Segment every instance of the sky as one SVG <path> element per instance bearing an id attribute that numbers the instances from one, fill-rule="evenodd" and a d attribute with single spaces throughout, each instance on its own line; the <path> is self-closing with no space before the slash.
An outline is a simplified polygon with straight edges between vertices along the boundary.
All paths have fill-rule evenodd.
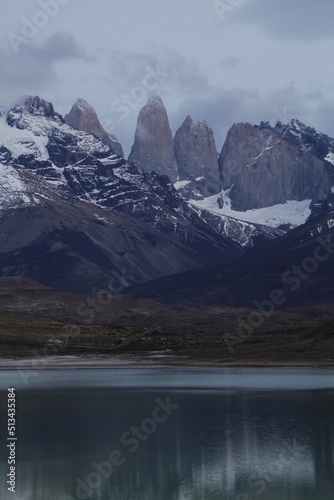
<path id="1" fill-rule="evenodd" d="M 138 114 L 151 95 L 161 95 L 167 109 L 173 134 L 189 113 L 195 121 L 203 117 L 214 131 L 218 152 L 222 148 L 227 132 L 233 123 L 269 121 L 273 126 L 278 121 L 285 123 L 294 118 L 334 137 L 334 28 L 334 0 L 58 0 L 1 0 L 0 37 L 0 103 L 7 107 L 26 94 L 37 95 L 53 103 L 56 110 L 64 116 L 78 98 L 83 98 L 95 108 L 104 127 L 119 139 L 128 155 L 133 142 Z"/>

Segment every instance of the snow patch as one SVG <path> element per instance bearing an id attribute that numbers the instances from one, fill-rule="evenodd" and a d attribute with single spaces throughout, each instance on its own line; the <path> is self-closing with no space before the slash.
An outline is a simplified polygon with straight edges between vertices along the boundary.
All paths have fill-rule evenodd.
<path id="1" fill-rule="evenodd" d="M 191 182 L 192 181 L 188 181 L 184 180 L 185 181 L 178 181 L 174 184 L 174 188 L 177 190 L 179 190 L 184 187 L 190 184 Z"/>
<path id="2" fill-rule="evenodd" d="M 27 188 L 25 184 L 20 177 L 19 172 L 12 167 L 8 166 L 5 166 L 0 163 L 0 174 L 1 178 L 0 195 L 0 210 L 4 210 L 8 208 L 15 208 L 20 206 L 25 205 L 31 204 L 31 200 L 26 195 Z"/>
<path id="3" fill-rule="evenodd" d="M 0 118 L 0 144 L 10 151 L 14 159 L 17 158 L 21 155 L 31 154 L 31 147 L 35 146 L 38 150 L 40 155 L 43 159 L 49 159 L 48 150 L 47 152 L 46 146 L 48 142 L 48 136 L 35 136 L 33 132 L 28 130 L 21 130 L 15 127 L 11 127 L 7 124 L 5 115 Z"/>
<path id="4" fill-rule="evenodd" d="M 218 215 L 225 216 L 251 223 L 277 228 L 283 225 L 290 225 L 294 227 L 304 224 L 311 214 L 310 204 L 312 200 L 294 201 L 295 200 L 287 201 L 286 203 L 264 208 L 245 211 L 236 211 L 231 208 L 232 203 L 228 191 L 224 191 L 220 194 L 200 200 L 191 200 L 190 203 L 196 207 L 206 210 Z M 218 201 L 219 197 L 223 202 L 223 207 L 219 209 Z"/>
<path id="5" fill-rule="evenodd" d="M 333 152 L 329 152 L 325 158 L 326 161 L 330 163 L 334 166 L 334 154 Z"/>
<path id="6" fill-rule="evenodd" d="M 330 230 L 333 226 L 334 228 L 334 219 L 331 219 L 327 221 L 328 227 Z"/>
<path id="7" fill-rule="evenodd" d="M 97 214 L 94 214 L 94 218 L 105 223 L 106 224 L 110 223 L 109 222 L 108 219 Z"/>
<path id="8" fill-rule="evenodd" d="M 66 185 L 67 185 L 67 181 L 64 175 L 64 168 L 57 167 L 56 165 L 52 163 L 52 167 L 60 174 L 61 182 Z"/>
<path id="9" fill-rule="evenodd" d="M 274 146 L 271 146 L 273 139 L 271 135 L 267 140 L 265 145 L 260 154 L 253 159 L 252 163 L 248 164 L 247 167 L 252 166 L 265 152 L 270 150 L 273 149 Z"/>

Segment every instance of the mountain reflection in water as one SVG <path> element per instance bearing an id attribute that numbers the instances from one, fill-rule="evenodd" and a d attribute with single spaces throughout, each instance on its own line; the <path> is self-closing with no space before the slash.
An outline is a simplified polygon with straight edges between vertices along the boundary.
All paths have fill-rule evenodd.
<path id="1" fill-rule="evenodd" d="M 18 438 L 17 497 L 26 500 L 71 500 L 85 498 L 96 500 L 211 500 L 215 499 L 328 500 L 334 498 L 334 390 L 328 389 L 328 371 L 323 380 L 324 389 L 318 378 L 316 386 L 298 388 L 298 371 L 290 373 L 290 389 L 278 387 L 279 371 L 257 372 L 204 370 L 201 379 L 206 387 L 198 388 L 197 380 L 192 388 L 190 371 L 156 369 L 149 385 L 143 371 L 118 369 L 115 377 L 111 376 L 112 370 L 98 370 L 95 381 L 104 380 L 102 386 L 73 387 L 69 377 L 69 385 L 58 386 L 56 380 L 60 375 L 53 372 L 54 384 L 50 383 L 49 389 L 33 387 L 17 392 L 17 428 Z M 158 400 L 165 402 L 167 397 L 176 408 L 167 418 L 151 427 L 147 419 L 151 419 Z M 96 465 L 108 462 L 110 454 L 116 450 L 123 455 L 123 464 L 114 467 L 111 474 L 98 477 Z M 124 433 L 143 424 L 147 432 L 135 451 L 121 439 Z M 253 390 L 243 387 L 244 379 L 251 376 L 263 381 Z M 1 419 L 5 416 L 6 393 L 1 391 Z M 7 472 L 5 457 L 2 452 L 1 472 L 3 478 Z M 93 479 L 93 472 L 99 487 L 88 488 L 88 478 Z M 82 377 L 92 380 L 95 370 Z M 0 498 L 13 498 L 5 490 Z M 62 375 L 64 382 L 69 375 L 65 370 Z M 115 380 L 123 380 L 123 387 Z M 312 369 L 307 373 L 312 380 Z M 2 434 L 5 426 L 1 420 Z M 318 371 L 314 376 L 321 377 Z"/>

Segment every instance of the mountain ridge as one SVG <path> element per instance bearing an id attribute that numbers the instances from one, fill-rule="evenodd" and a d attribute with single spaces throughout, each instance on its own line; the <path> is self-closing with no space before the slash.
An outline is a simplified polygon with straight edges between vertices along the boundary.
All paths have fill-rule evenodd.
<path id="1" fill-rule="evenodd" d="M 114 153 L 110 145 L 93 135 L 69 126 L 50 104 L 37 97 L 28 97 L 25 102 L 15 106 L 1 118 L 1 136 L 0 165 L 3 175 L 9 181 L 0 189 L 2 250 L 0 256 L 1 275 L 25 274 L 50 286 L 62 286 L 65 290 L 88 291 L 106 287 L 112 278 L 123 279 L 126 283 L 141 282 L 156 276 L 167 274 L 187 268 L 196 268 L 216 261 L 233 258 L 234 254 L 240 252 L 240 247 L 220 236 L 203 221 L 197 215 L 180 197 L 168 178 L 140 170 Z M 122 277 L 124 267 L 127 278 Z M 72 267 L 72 276 L 67 272 Z"/>
<path id="2" fill-rule="evenodd" d="M 184 271 L 210 267 L 220 264 L 227 265 L 244 253 L 243 248 L 254 246 L 259 250 L 274 246 L 269 242 L 278 239 L 278 244 L 288 228 L 270 227 L 219 213 L 219 206 L 225 208 L 228 201 L 219 190 L 212 200 L 217 209 L 182 198 L 168 176 L 141 169 L 115 153 L 110 143 L 68 123 L 54 110 L 53 105 L 38 97 L 27 96 L 26 100 L 14 106 L 0 118 L 0 166 L 2 174 L 2 185 L 0 191 L 0 221 L 1 233 L 0 274 L 4 276 L 25 274 L 41 282 L 51 286 L 60 286 L 67 290 L 88 291 L 107 288 L 112 279 L 122 280 L 127 287 Z M 253 151 L 260 146 L 261 158 L 271 146 L 273 130 L 276 130 L 275 142 L 286 143 L 292 157 L 297 148 L 303 158 L 317 158 L 319 170 L 323 164 L 330 192 L 324 200 L 310 200 L 313 204 L 308 213 L 311 217 L 326 216 L 333 211 L 333 173 L 332 153 L 334 141 L 296 121 L 285 127 L 279 124 L 273 129 L 268 123 L 257 126 L 245 125 L 252 137 L 259 129 L 265 142 L 252 144 Z M 151 107 L 157 106 L 166 118 L 162 100 L 152 98 L 149 103 Z M 206 137 L 212 137 L 207 125 L 201 120 L 200 127 Z M 197 132 L 196 126 L 189 116 L 185 124 Z M 227 148 L 236 146 L 231 138 L 225 144 Z M 74 268 L 74 282 L 66 270 Z M 232 170 L 232 177 L 241 174 Z M 242 217 L 246 211 L 235 212 Z M 211 142 L 210 150 L 214 156 Z"/>
<path id="3" fill-rule="evenodd" d="M 247 219 L 247 212 L 271 207 L 279 209 L 279 205 L 289 202 L 300 202 L 299 214 L 304 203 L 308 201 L 309 205 L 299 223 L 304 223 L 311 212 L 313 205 L 321 200 L 328 199 L 334 186 L 334 140 L 310 127 L 306 126 L 296 119 L 285 125 L 279 122 L 273 127 L 268 122 L 255 125 L 241 122 L 232 126 L 228 133 L 219 157 L 215 158 L 216 150 L 213 132 L 204 120 L 200 120 L 196 126 L 189 114 L 174 135 L 174 157 L 177 167 L 177 180 L 175 181 L 175 166 L 171 175 L 175 187 L 185 200 L 202 211 L 210 212 L 209 218 L 216 220 L 221 215 L 221 225 L 227 226 L 226 220 L 237 219 L 250 224 L 247 229 L 248 235 L 252 233 L 251 223 L 256 223 L 254 217 Z M 148 120 L 150 114 L 154 114 L 155 105 L 162 110 L 167 121 L 168 115 L 161 98 L 152 98 L 143 109 Z M 274 223 L 273 227 L 286 231 L 298 225 L 297 218 L 285 210 L 285 220 L 280 227 Z M 151 167 L 142 157 L 140 166 L 150 171 Z M 226 231 L 226 236 L 234 238 L 235 233 Z M 246 245 L 250 246 L 254 243 L 251 235 Z M 217 196 L 214 208 L 210 208 L 213 199 Z M 270 220 L 261 223 L 271 226 Z M 159 147 L 156 153 L 159 158 Z M 226 202 L 226 210 L 222 210 Z M 160 134 L 154 129 L 154 134 Z"/>

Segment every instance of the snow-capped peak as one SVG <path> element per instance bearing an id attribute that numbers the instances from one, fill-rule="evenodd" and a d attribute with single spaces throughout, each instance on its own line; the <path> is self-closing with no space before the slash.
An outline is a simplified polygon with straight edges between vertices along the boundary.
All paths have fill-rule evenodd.
<path id="1" fill-rule="evenodd" d="M 22 104 L 26 111 L 32 115 L 39 116 L 52 117 L 54 114 L 54 109 L 52 103 L 46 101 L 38 96 L 27 96 Z"/>

